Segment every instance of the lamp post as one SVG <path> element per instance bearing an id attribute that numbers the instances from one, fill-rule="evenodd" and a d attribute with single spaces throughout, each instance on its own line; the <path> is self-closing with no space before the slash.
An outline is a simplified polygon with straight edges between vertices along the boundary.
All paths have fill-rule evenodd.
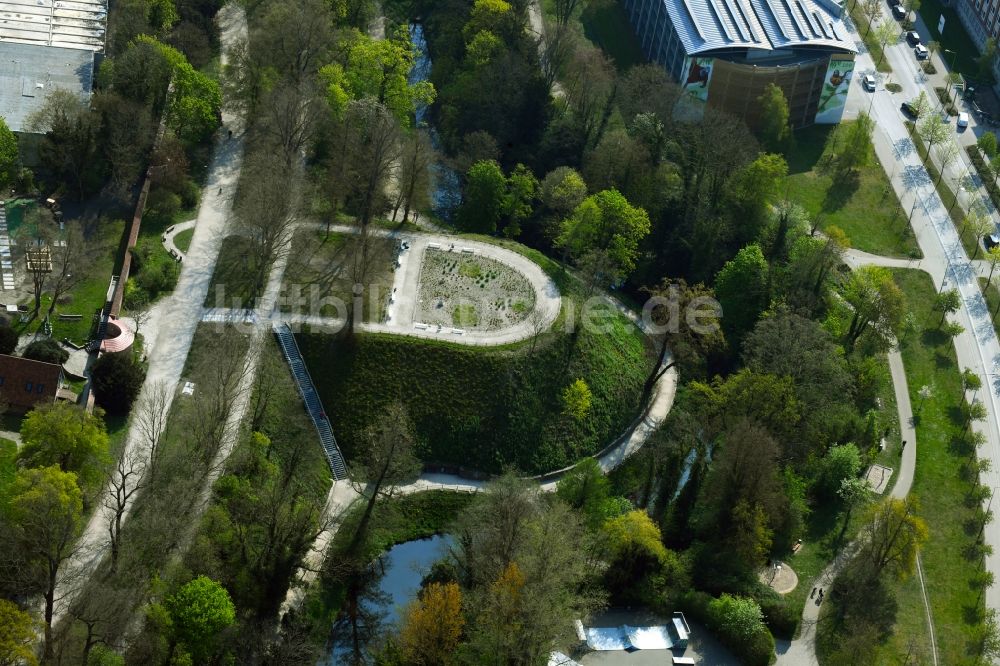
<path id="1" fill-rule="evenodd" d="M 951 54 L 950 62 L 949 63 L 947 77 L 949 86 L 954 88 L 954 81 L 952 77 L 954 70 L 954 62 L 957 55 L 956 51 L 948 49 L 944 49 L 943 52 Z M 951 103 L 954 104 L 954 101 Z"/>

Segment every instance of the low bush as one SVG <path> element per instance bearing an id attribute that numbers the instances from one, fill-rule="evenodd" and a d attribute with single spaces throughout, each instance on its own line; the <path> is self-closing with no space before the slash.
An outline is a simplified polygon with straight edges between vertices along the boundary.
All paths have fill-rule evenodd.
<path id="1" fill-rule="evenodd" d="M 0 353 L 9 355 L 14 351 L 17 345 L 19 336 L 17 331 L 10 327 L 5 325 L 0 326 Z"/>
<path id="2" fill-rule="evenodd" d="M 57 342 L 51 338 L 41 338 L 31 342 L 24 351 L 23 356 L 25 358 L 55 364 L 63 364 L 69 357 L 69 352 L 65 349 Z"/>
<path id="3" fill-rule="evenodd" d="M 763 623 L 753 618 L 740 617 L 737 608 L 750 608 L 757 605 L 753 600 L 724 594 L 717 599 L 702 591 L 690 591 L 680 595 L 677 599 L 678 608 L 693 619 L 702 623 L 738 658 L 740 662 L 749 666 L 767 666 L 772 660 L 775 649 L 774 638 Z"/>
<path id="4" fill-rule="evenodd" d="M 1000 188 L 992 174 L 992 170 L 977 146 L 973 145 L 966 147 L 966 151 L 988 194 L 990 199 L 994 206 L 1000 208 Z"/>

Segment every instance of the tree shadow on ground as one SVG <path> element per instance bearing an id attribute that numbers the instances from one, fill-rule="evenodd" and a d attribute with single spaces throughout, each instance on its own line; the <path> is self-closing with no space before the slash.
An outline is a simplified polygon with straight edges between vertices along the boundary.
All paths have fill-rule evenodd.
<path id="1" fill-rule="evenodd" d="M 826 192 L 821 207 L 823 213 L 833 213 L 843 208 L 860 187 L 860 177 L 858 172 L 838 169 L 834 172 L 832 184 Z"/>

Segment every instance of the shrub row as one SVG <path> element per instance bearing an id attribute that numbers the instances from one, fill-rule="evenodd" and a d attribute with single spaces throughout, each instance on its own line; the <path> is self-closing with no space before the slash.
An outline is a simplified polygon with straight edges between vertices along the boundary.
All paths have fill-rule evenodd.
<path id="1" fill-rule="evenodd" d="M 966 146 L 967 153 L 984 186 L 986 189 L 990 199 L 994 206 L 1000 208 L 1000 188 L 992 175 L 990 167 L 986 162 L 977 145 Z"/>

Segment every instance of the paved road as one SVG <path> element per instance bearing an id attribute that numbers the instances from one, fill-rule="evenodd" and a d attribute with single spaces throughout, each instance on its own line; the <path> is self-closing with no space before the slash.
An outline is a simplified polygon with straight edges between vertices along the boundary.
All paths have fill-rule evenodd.
<path id="1" fill-rule="evenodd" d="M 158 326 L 144 329 L 152 339 L 147 376 L 139 398 L 161 384 L 167 388 L 169 398 L 164 410 L 168 412 L 197 327 L 201 319 L 203 307 L 231 209 L 231 194 L 235 189 L 242 164 L 243 142 L 239 119 L 223 110 L 223 121 L 226 127 L 235 129 L 234 138 L 228 141 L 220 131 L 199 211 L 197 226 L 175 290 L 165 303 Z M 98 566 L 108 549 L 108 511 L 99 506 L 94 512 L 79 541 L 77 555 L 63 566 L 57 591 L 57 601 L 53 623 L 61 618 L 79 590 L 79 585 L 68 586 L 62 581 L 86 579 Z M 223 48 L 222 63 L 226 62 L 226 52 L 238 40 L 247 38 L 247 27 L 244 11 L 238 3 L 227 3 L 218 15 Z M 132 455 L 141 460 L 148 460 L 148 445 L 139 428 L 134 425 L 129 429 L 124 447 L 125 455 Z"/>
<path id="2" fill-rule="evenodd" d="M 857 70 L 848 101 L 847 116 L 869 111 L 876 123 L 873 141 L 876 153 L 904 210 L 912 213 L 911 223 L 924 259 L 915 261 L 883 258 L 852 250 L 844 258 L 854 265 L 870 263 L 895 268 L 917 268 L 927 271 L 939 289 L 959 289 L 964 307 L 953 317 L 965 327 L 965 332 L 954 339 L 960 367 L 970 368 L 980 376 L 984 387 L 982 398 L 989 417 L 975 427 L 988 438 L 977 454 L 982 458 L 1000 459 L 997 394 L 1000 389 L 1000 344 L 976 280 L 976 272 L 982 269 L 968 260 L 958 235 L 909 137 L 899 107 L 902 101 L 914 98 L 927 83 L 926 77 L 918 70 L 910 49 L 902 43 L 885 49 L 894 70 L 892 80 L 903 87 L 903 93 L 893 95 L 884 89 L 884 77 L 875 93 L 865 93 L 860 86 L 860 74 L 874 72 L 874 64 L 867 53 L 859 54 Z M 814 623 L 819 611 L 808 603 L 802 618 L 812 620 L 804 623 L 800 637 L 779 654 L 779 664 L 817 664 L 814 649 Z M 908 493 L 915 467 L 915 432 L 909 426 L 906 451 L 892 496 L 901 497 Z M 902 411 L 909 403 L 901 359 L 890 359 L 902 428 L 911 418 Z M 1000 526 L 992 524 L 987 527 L 985 541 L 995 547 L 1000 541 Z M 1000 607 L 1000 590 L 989 588 L 986 594 L 987 608 Z M 1000 577 L 1000 554 L 995 553 L 986 560 L 987 569 Z M 822 583 L 829 584 L 843 558 L 839 557 L 821 576 Z M 990 487 L 997 488 L 1000 483 L 996 470 L 983 479 Z M 960 201 L 967 205 L 973 195 L 960 194 Z M 936 664 L 937 657 L 931 630 L 932 653 Z M 957 164 L 951 171 L 960 175 L 963 167 Z M 927 90 L 929 98 L 937 100 L 933 90 Z"/>

